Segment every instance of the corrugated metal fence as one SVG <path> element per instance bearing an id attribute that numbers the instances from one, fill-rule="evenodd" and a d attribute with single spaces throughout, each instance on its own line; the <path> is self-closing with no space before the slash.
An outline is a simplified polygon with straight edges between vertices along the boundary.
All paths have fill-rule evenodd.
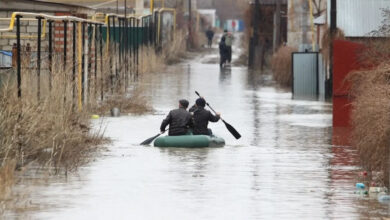
<path id="1" fill-rule="evenodd" d="M 325 94 L 325 72 L 323 68 L 322 60 L 322 56 L 317 52 L 297 52 L 292 54 L 292 72 L 293 76 L 292 89 L 293 99 L 316 100 L 324 98 Z"/>

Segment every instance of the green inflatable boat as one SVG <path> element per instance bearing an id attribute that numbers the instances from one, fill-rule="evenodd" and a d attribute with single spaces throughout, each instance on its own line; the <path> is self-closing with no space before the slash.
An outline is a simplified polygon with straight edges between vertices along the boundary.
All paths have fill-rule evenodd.
<path id="1" fill-rule="evenodd" d="M 223 147 L 225 144 L 225 140 L 222 138 L 214 136 L 202 135 L 184 135 L 180 136 L 166 136 L 160 137 L 155 140 L 154 145 L 156 147 L 170 147 L 191 148 L 195 148 L 216 147 Z"/>

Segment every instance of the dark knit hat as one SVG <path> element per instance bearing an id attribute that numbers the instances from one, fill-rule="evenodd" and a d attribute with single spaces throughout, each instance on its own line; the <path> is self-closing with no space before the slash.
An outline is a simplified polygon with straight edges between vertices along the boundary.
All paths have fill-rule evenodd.
<path id="1" fill-rule="evenodd" d="M 182 107 L 187 108 L 188 108 L 189 104 L 189 103 L 186 99 L 182 99 L 178 101 L 180 102 L 179 103 Z"/>
<path id="2" fill-rule="evenodd" d="M 198 98 L 196 101 L 196 105 L 200 107 L 205 107 L 206 103 L 205 99 L 201 98 Z"/>

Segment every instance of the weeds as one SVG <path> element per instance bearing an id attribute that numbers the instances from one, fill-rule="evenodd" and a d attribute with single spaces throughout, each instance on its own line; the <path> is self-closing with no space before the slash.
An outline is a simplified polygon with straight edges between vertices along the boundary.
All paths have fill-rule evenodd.
<path id="1" fill-rule="evenodd" d="M 372 179 L 374 174 L 380 172 L 380 177 L 378 180 L 380 185 L 389 185 L 388 178 L 389 169 L 390 131 L 390 80 L 390 65 L 388 62 L 380 65 L 376 68 L 370 70 L 358 71 L 351 73 L 348 78 L 351 83 L 351 90 L 350 94 L 353 98 L 352 103 L 353 107 L 351 120 L 353 128 L 351 141 L 353 146 L 357 147 L 359 153 L 363 168 L 370 172 L 369 178 Z"/>
<path id="2" fill-rule="evenodd" d="M 285 46 L 279 48 L 277 52 L 272 56 L 271 61 L 271 67 L 275 81 L 279 83 L 280 85 L 288 87 L 291 86 L 292 80 L 292 75 L 291 71 L 292 67 L 292 53 L 297 51 L 297 49 L 291 47 Z"/>
<path id="3" fill-rule="evenodd" d="M 182 30 L 178 30 L 175 34 L 174 41 L 171 42 L 169 46 L 163 48 L 163 52 L 164 62 L 169 65 L 179 62 L 186 54 L 186 41 L 184 32 Z"/>

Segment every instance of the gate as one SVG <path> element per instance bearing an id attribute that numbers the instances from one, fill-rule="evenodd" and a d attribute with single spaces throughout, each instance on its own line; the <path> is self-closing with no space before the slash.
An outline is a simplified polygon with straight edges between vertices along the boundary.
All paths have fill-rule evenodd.
<path id="1" fill-rule="evenodd" d="M 318 100 L 324 93 L 324 77 L 323 76 L 324 74 L 322 62 L 322 59 L 318 52 L 296 52 L 292 54 L 292 71 L 293 77 L 292 84 L 292 89 L 293 99 Z"/>

